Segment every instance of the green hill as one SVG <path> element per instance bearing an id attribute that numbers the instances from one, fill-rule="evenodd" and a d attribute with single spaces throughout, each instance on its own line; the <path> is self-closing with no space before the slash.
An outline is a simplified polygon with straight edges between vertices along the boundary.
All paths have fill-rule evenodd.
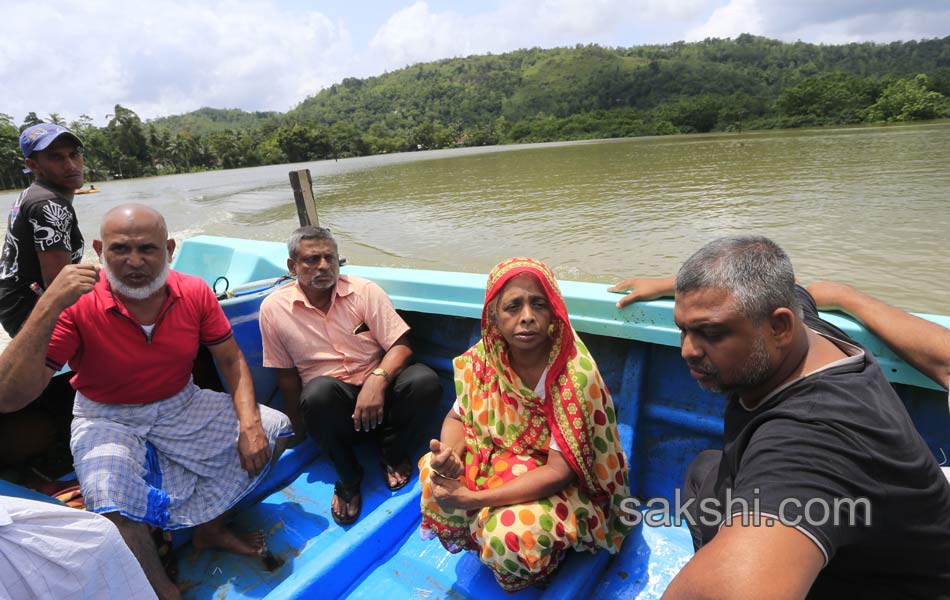
<path id="1" fill-rule="evenodd" d="M 896 121 L 950 117 L 950 37 L 923 41 L 829 45 L 783 42 L 745 34 L 735 39 L 708 39 L 701 42 L 612 48 L 591 45 L 549 49 L 536 48 L 423 63 L 369 78 L 346 78 L 306 99 L 286 114 L 209 108 L 143 123 L 133 111 L 118 105 L 108 126 L 96 129 L 87 119 L 73 124 L 85 139 L 89 179 L 248 166 L 388 152 L 475 145 Z M 17 126 L 0 114 L 0 185 L 13 188 L 22 184 L 16 145 Z M 32 112 L 24 126 L 37 118 Z"/>
<path id="2" fill-rule="evenodd" d="M 881 83 L 888 78 L 911 77 L 921 72 L 939 79 L 945 89 L 950 80 L 950 37 L 937 40 L 882 45 L 867 43 L 831 46 L 800 43 L 790 44 L 744 34 L 735 40 L 710 39 L 702 42 L 610 49 L 597 46 L 522 50 L 500 55 L 476 56 L 419 64 L 380 76 L 363 79 L 347 79 L 307 99 L 288 113 L 288 117 L 329 125 L 344 120 L 363 131 L 376 122 L 405 126 L 418 124 L 420 116 L 448 123 L 474 124 L 502 116 L 512 121 L 544 114 L 561 117 L 592 111 L 622 108 L 651 109 L 663 104 L 701 95 L 731 96 L 739 93 L 776 101 L 783 91 L 822 73 L 844 73 Z"/>
<path id="3" fill-rule="evenodd" d="M 171 134 L 187 131 L 193 135 L 200 136 L 215 132 L 230 130 L 245 130 L 254 129 L 279 117 L 280 113 L 271 111 L 265 112 L 258 111 L 249 112 L 238 109 L 218 109 L 206 107 L 185 114 L 158 118 L 150 121 L 156 128 L 167 130 Z"/>

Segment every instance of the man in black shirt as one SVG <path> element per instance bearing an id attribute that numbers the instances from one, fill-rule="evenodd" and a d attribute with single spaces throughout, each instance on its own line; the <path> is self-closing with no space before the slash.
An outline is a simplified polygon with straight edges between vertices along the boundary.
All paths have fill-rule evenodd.
<path id="1" fill-rule="evenodd" d="M 808 286 L 808 291 L 819 306 L 827 310 L 840 310 L 858 320 L 909 364 L 941 386 L 950 389 L 950 329 L 899 309 L 845 284 L 832 281 L 819 281 Z"/>
<path id="2" fill-rule="evenodd" d="M 33 309 L 38 297 L 65 265 L 79 262 L 83 254 L 84 244 L 72 203 L 75 191 L 83 186 L 82 141 L 65 127 L 41 122 L 21 132 L 20 145 L 28 171 L 34 174 L 34 183 L 21 193 L 10 209 L 7 232 L 0 255 L 0 322 L 9 335 L 15 336 Z M 17 412 L 0 416 L 0 467 L 23 465 L 54 447 L 54 452 L 45 457 L 49 465 L 39 465 L 48 475 L 57 475 L 70 466 L 68 447 L 73 391 L 68 381 L 70 375 L 61 375 L 54 378 L 41 396 L 29 406 Z"/>
<path id="3" fill-rule="evenodd" d="M 808 286 L 808 290 L 818 306 L 828 310 L 842 311 L 861 322 L 864 326 L 883 341 L 906 362 L 944 388 L 950 390 L 950 330 L 938 324 L 899 309 L 845 284 L 833 281 L 819 281 Z M 950 481 L 950 467 L 945 461 L 941 468 Z"/>
<path id="4" fill-rule="evenodd" d="M 690 527 L 698 551 L 670 585 L 664 598 L 950 598 L 950 485 L 872 355 L 850 341 L 844 333 L 819 319 L 812 298 L 795 283 L 790 260 L 775 243 L 763 237 L 737 237 L 714 241 L 689 258 L 676 276 L 674 320 L 681 331 L 682 353 L 692 375 L 704 389 L 725 393 L 724 450 L 703 452 L 687 471 L 686 497 L 696 499 L 689 511 L 696 523 Z"/>
<path id="5" fill-rule="evenodd" d="M 80 262 L 84 244 L 72 203 L 75 191 L 83 186 L 83 171 L 82 142 L 69 130 L 58 125 L 42 123 L 25 129 L 20 136 L 20 145 L 28 171 L 34 174 L 35 182 L 16 199 L 10 211 L 6 236 L 0 256 L 0 323 L 11 337 L 17 333 L 34 306 L 37 298 L 65 265 Z"/>

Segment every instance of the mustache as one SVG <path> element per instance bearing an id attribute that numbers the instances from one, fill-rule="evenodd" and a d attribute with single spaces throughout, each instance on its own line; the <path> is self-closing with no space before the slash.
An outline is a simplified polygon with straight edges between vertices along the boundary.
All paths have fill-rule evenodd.
<path id="1" fill-rule="evenodd" d="M 713 375 L 718 374 L 718 369 L 710 363 L 702 359 L 686 360 L 688 366 L 694 370 Z"/>

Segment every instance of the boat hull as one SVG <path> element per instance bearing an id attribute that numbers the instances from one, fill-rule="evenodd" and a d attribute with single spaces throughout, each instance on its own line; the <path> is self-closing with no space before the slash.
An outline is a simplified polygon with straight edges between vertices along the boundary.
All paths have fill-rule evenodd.
<path id="1" fill-rule="evenodd" d="M 472 553 L 448 554 L 437 541 L 422 542 L 418 535 L 421 488 L 418 481 L 396 492 L 389 491 L 378 468 L 372 439 L 359 444 L 358 452 L 365 469 L 363 514 L 355 524 L 343 528 L 333 522 L 328 510 L 336 477 L 332 465 L 309 440 L 286 453 L 236 513 L 236 528 L 266 532 L 270 551 L 283 563 L 268 571 L 260 560 L 213 551 L 193 552 L 185 532 L 175 538 L 185 598 L 432 598 L 509 598 Z M 605 285 L 564 281 L 560 284 L 573 324 L 595 358 L 616 405 L 621 441 L 630 460 L 630 491 L 636 498 L 672 500 L 693 457 L 704 449 L 721 447 L 724 400 L 697 387 L 679 355 L 679 334 L 672 321 L 672 301 L 645 302 L 619 311 Z M 430 365 L 442 378 L 443 396 L 420 438 L 437 437 L 442 419 L 453 403 L 452 359 L 478 341 L 485 280 L 483 275 L 415 270 L 346 266 L 340 272 L 370 278 L 382 286 L 411 327 L 416 360 Z M 282 408 L 273 371 L 263 368 L 258 320 L 260 305 L 286 271 L 286 248 L 283 244 L 204 236 L 183 241 L 174 268 L 201 276 L 223 296 L 222 305 L 252 371 L 259 402 Z M 529 589 L 514 595 L 520 598 L 657 598 L 693 552 L 686 526 L 657 524 L 646 514 L 646 524 L 635 528 L 618 555 L 571 553 L 548 589 Z M 935 456 L 950 448 L 950 415 L 947 411 L 947 393 L 904 363 L 856 322 L 838 314 L 823 315 L 875 353 Z M 950 318 L 923 314 L 927 318 L 950 327 Z M 5 485 L 2 492 L 18 496 L 17 486 Z"/>
<path id="2" fill-rule="evenodd" d="M 449 554 L 437 542 L 418 539 L 420 485 L 416 482 L 395 494 L 384 487 L 369 444 L 361 450 L 369 476 L 364 484 L 364 516 L 351 528 L 340 528 L 328 517 L 334 474 L 328 460 L 318 456 L 290 483 L 271 481 L 272 493 L 241 512 L 246 526 L 268 530 L 272 549 L 288 562 L 269 575 L 226 556 L 206 556 L 182 570 L 200 576 L 213 563 L 221 566 L 220 581 L 202 580 L 194 589 L 194 597 L 297 597 L 404 598 L 508 598 L 471 553 Z M 621 440 L 630 460 L 631 493 L 643 500 L 654 498 L 672 499 L 692 458 L 704 449 L 721 447 L 723 398 L 698 388 L 679 355 L 679 333 L 672 321 L 672 301 L 664 300 L 635 305 L 622 311 L 615 308 L 616 295 L 607 293 L 604 285 L 565 281 L 560 283 L 574 326 L 594 356 L 616 403 Z M 431 366 L 442 377 L 444 394 L 439 409 L 432 415 L 425 437 L 437 437 L 441 421 L 455 399 L 450 360 L 478 341 L 485 280 L 483 275 L 415 270 L 346 266 L 340 272 L 369 278 L 381 285 L 411 327 L 415 358 Z M 641 526 L 627 539 L 619 556 L 572 554 L 547 590 L 528 589 L 516 596 L 554 598 L 657 598 L 693 552 L 686 526 Z M 224 275 L 232 285 L 280 276 L 286 272 L 286 247 L 282 244 L 199 236 L 183 243 L 178 268 L 203 276 L 209 284 Z M 950 419 L 945 392 L 907 365 L 857 323 L 842 315 L 826 314 L 829 319 L 875 353 L 935 455 L 950 445 Z M 221 302 L 252 367 L 260 401 L 281 404 L 273 375 L 260 366 L 260 333 L 255 320 L 266 289 Z M 950 318 L 924 315 L 949 327 Z"/>

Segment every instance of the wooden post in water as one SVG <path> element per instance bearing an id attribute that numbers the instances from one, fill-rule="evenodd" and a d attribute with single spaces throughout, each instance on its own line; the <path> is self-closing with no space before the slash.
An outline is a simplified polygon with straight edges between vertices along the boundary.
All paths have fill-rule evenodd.
<path id="1" fill-rule="evenodd" d="M 312 181 L 309 169 L 288 172 L 294 195 L 299 221 L 301 226 L 312 225 L 319 227 L 319 223 L 312 186 Z"/>

